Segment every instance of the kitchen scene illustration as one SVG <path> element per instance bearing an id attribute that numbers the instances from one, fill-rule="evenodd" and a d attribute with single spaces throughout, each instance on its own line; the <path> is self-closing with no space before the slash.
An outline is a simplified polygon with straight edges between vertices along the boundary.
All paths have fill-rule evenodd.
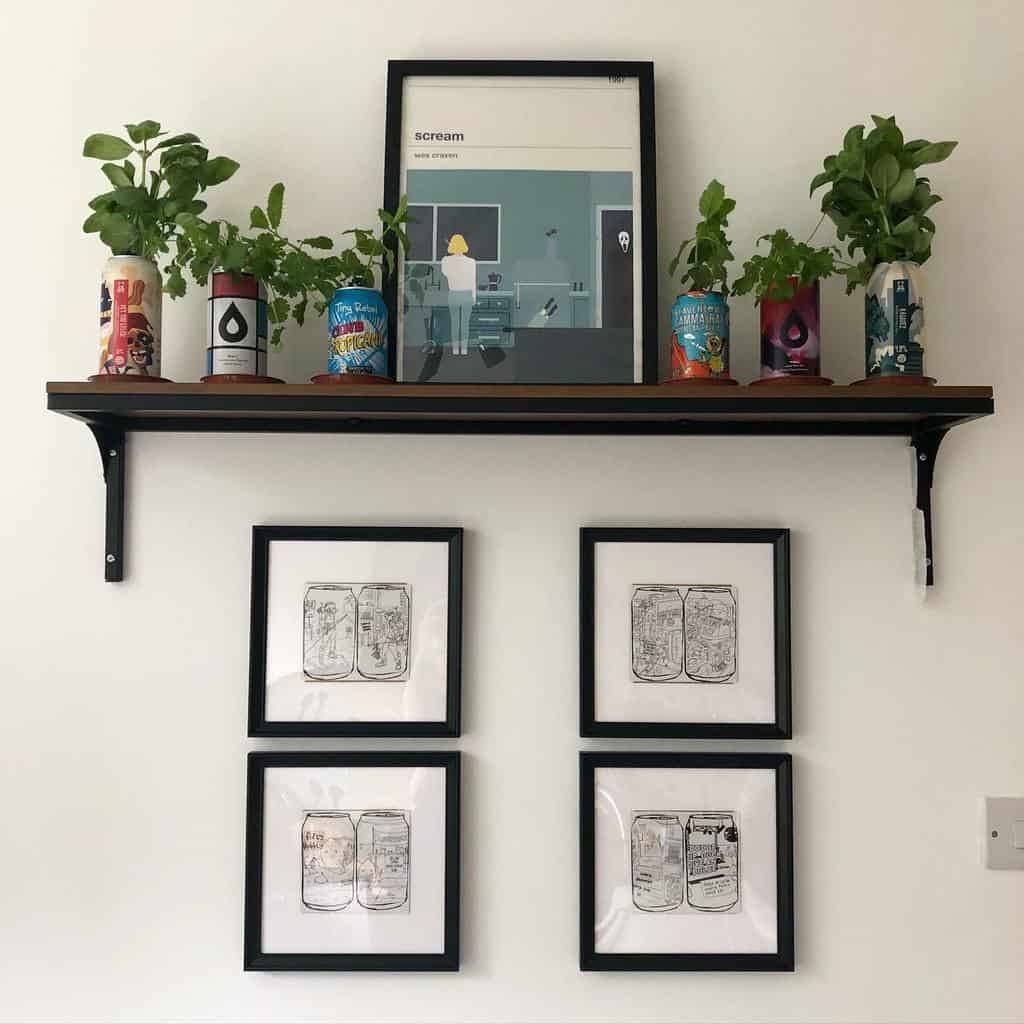
<path id="1" fill-rule="evenodd" d="M 506 170 L 410 170 L 407 175 L 410 248 L 402 266 L 399 379 L 409 381 L 516 383 L 632 383 L 638 332 L 635 327 L 633 177 L 629 172 Z"/>

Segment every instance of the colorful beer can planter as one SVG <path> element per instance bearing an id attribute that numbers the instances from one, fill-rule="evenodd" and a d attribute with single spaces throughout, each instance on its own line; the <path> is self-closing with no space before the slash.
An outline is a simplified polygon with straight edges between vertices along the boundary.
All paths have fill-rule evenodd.
<path id="1" fill-rule="evenodd" d="M 797 281 L 793 277 L 794 293 L 791 298 L 783 300 L 762 299 L 760 303 L 761 369 L 760 374 L 762 379 L 821 377 L 820 350 L 820 288 L 818 280 L 802 288 L 796 288 Z"/>
<path id="2" fill-rule="evenodd" d="M 381 294 L 373 289 L 355 286 L 336 289 L 328 307 L 328 375 L 354 375 L 371 379 L 387 379 L 387 353 L 388 311 Z"/>
<path id="3" fill-rule="evenodd" d="M 921 266 L 909 260 L 878 264 L 867 285 L 865 303 L 865 373 L 868 381 L 887 378 L 901 379 L 918 383 L 931 382 L 924 374 L 925 323 L 924 318 L 924 280 Z"/>
<path id="4" fill-rule="evenodd" d="M 225 375 L 265 376 L 267 372 L 267 316 L 266 293 L 262 283 L 250 274 L 236 274 L 220 271 L 212 274 L 208 303 L 206 369 L 206 375 Z"/>
<path id="5" fill-rule="evenodd" d="M 160 378 L 161 343 L 162 281 L 159 270 L 153 262 L 134 256 L 111 256 L 105 263 L 101 280 L 100 303 L 100 347 L 98 377 L 115 377 Z"/>
<path id="6" fill-rule="evenodd" d="M 672 309 L 671 380 L 676 381 L 694 380 L 732 382 L 729 373 L 729 307 L 723 295 L 717 292 L 691 291 L 678 295 Z"/>

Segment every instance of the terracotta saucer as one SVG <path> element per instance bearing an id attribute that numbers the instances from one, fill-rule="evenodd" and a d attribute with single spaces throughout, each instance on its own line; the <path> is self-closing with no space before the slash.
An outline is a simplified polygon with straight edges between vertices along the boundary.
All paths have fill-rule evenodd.
<path id="1" fill-rule="evenodd" d="M 208 374 L 200 378 L 200 383 L 221 384 L 286 383 L 281 379 L 273 376 L 239 373 Z"/>
<path id="2" fill-rule="evenodd" d="M 733 378 L 726 376 L 718 376 L 716 377 L 701 377 L 675 378 L 664 381 L 663 383 L 672 385 L 695 386 L 736 386 L 740 383 Z"/>
<path id="3" fill-rule="evenodd" d="M 748 386 L 790 386 L 794 385 L 809 386 L 829 386 L 835 383 L 833 379 L 821 376 L 799 375 L 789 375 L 785 376 L 760 378 L 750 381 Z"/>
<path id="4" fill-rule="evenodd" d="M 170 379 L 161 377 L 127 374 L 94 374 L 87 378 L 89 382 L 94 383 L 108 384 L 114 386 L 129 386 L 153 384 L 172 383 Z"/>
<path id="5" fill-rule="evenodd" d="M 927 376 L 915 375 L 876 375 L 851 382 L 851 386 L 881 387 L 898 387 L 931 386 L 936 384 L 936 378 Z"/>
<path id="6" fill-rule="evenodd" d="M 348 386 L 366 384 L 394 384 L 393 380 L 386 377 L 364 373 L 323 373 L 315 375 L 310 378 L 311 383 L 322 385 L 341 385 Z"/>

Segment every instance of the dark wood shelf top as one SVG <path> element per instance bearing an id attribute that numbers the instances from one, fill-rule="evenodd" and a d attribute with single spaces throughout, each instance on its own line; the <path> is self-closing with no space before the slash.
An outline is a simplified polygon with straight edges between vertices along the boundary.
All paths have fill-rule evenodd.
<path id="1" fill-rule="evenodd" d="M 565 386 L 375 384 L 371 385 L 139 383 L 51 382 L 47 384 L 47 408 L 94 425 L 125 430 L 355 432 L 655 434 L 724 433 L 911 434 L 922 429 L 942 429 L 993 413 L 993 388 L 889 385 L 813 386 L 806 385 L 744 386 L 675 385 Z"/>

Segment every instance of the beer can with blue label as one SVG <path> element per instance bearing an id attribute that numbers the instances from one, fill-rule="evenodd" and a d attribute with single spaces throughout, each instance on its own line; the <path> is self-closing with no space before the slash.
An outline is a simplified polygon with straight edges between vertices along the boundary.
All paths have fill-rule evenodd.
<path id="1" fill-rule="evenodd" d="M 387 378 L 387 347 L 388 317 L 387 308 L 380 293 L 372 288 L 354 286 L 336 289 L 328 306 L 328 333 L 329 337 L 327 370 L 329 374 L 348 374 Z"/>

